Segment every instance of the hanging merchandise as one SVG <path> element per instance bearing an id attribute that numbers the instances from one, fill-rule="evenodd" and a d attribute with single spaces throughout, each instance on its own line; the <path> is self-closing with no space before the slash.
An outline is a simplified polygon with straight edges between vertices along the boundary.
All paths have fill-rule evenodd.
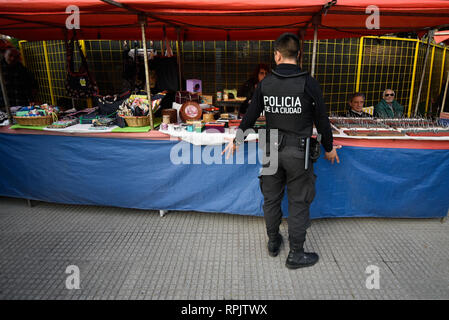
<path id="1" fill-rule="evenodd" d="M 161 91 L 164 90 L 176 92 L 176 91 L 180 90 L 179 85 L 178 71 L 177 58 L 173 56 L 174 57 L 163 57 L 157 56 L 149 62 L 149 66 L 151 70 L 155 70 L 157 78 L 156 87 L 157 85 L 157 90 Z"/>
<path id="2" fill-rule="evenodd" d="M 81 49 L 81 47 L 76 39 L 76 35 L 74 34 L 71 40 L 66 43 L 67 53 L 67 69 L 66 88 L 68 95 L 74 98 L 85 98 L 98 95 L 98 88 L 95 80 L 88 70 L 87 61 Z M 81 65 L 78 72 L 74 72 L 74 64 L 75 42 L 81 58 Z"/>
<path id="3" fill-rule="evenodd" d="M 145 78 L 144 55 L 144 50 L 138 47 L 138 42 L 136 41 L 133 42 L 133 49 L 128 44 L 126 40 L 123 45 L 124 50 L 122 55 L 123 59 L 123 72 L 122 76 L 123 80 L 123 87 L 133 91 L 145 90 Z M 157 53 L 158 52 L 153 49 L 148 47 L 147 51 L 149 60 L 150 60 L 149 64 L 151 69 L 151 62 L 154 58 Z M 150 70 L 150 82 L 152 79 L 152 83 L 156 81 L 156 75 L 155 70 Z M 157 90 L 153 84 L 152 91 Z M 152 46 L 151 43 L 150 41 L 150 47 Z"/>

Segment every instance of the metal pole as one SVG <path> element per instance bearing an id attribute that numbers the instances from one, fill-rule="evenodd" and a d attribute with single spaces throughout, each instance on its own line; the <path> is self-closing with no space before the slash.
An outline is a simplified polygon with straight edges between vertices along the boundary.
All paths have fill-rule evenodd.
<path id="1" fill-rule="evenodd" d="M 179 90 L 182 91 L 182 86 L 181 67 L 181 55 L 179 46 L 180 36 L 180 29 L 178 28 L 176 28 L 177 36 L 177 40 L 176 44 L 177 54 L 178 74 L 179 86 Z"/>
<path id="2" fill-rule="evenodd" d="M 449 81 L 449 72 L 448 72 L 446 84 L 444 94 L 440 113 L 444 112 L 444 110 L 446 99 L 448 89 Z"/>
<path id="3" fill-rule="evenodd" d="M 149 106 L 150 110 L 149 109 L 150 123 L 150 128 L 154 130 L 153 113 L 151 97 L 150 77 L 149 74 L 148 55 L 146 43 L 145 29 L 146 25 L 146 20 L 145 16 L 140 16 L 139 18 L 140 22 L 142 35 L 142 39 L 144 54 L 145 73 L 146 79 L 146 84 L 147 98 L 149 102 Z"/>
<path id="4" fill-rule="evenodd" d="M 19 46 L 19 50 L 21 55 L 23 67 L 24 65 L 26 68 L 26 63 L 23 49 L 23 45 L 21 45 L 25 42 L 28 42 L 25 40 L 20 40 L 18 44 Z"/>
<path id="5" fill-rule="evenodd" d="M 8 97 L 6 88 L 3 75 L 1 63 L 0 64 L 0 83 L 2 91 L 3 97 L 4 102 L 10 124 L 11 125 L 13 124 L 11 111 L 10 110 L 9 98 Z"/>
<path id="6" fill-rule="evenodd" d="M 429 99 L 430 95 L 432 78 L 433 70 L 434 59 L 435 51 L 435 46 L 433 46 L 432 51 L 429 75 L 428 83 L 428 87 L 426 99 L 425 114 L 427 117 L 429 103 Z"/>
<path id="7" fill-rule="evenodd" d="M 362 37 L 360 38 L 359 49 L 358 64 L 357 69 L 356 88 L 356 92 L 359 92 L 360 88 L 361 69 L 363 54 L 364 37 Z"/>
<path id="8" fill-rule="evenodd" d="M 56 102 L 53 90 L 52 80 L 51 76 L 49 60 L 48 55 L 48 53 L 46 41 L 43 41 L 44 58 L 45 60 L 46 69 L 47 77 L 49 88 L 51 100 L 52 105 L 56 105 Z"/>
<path id="9" fill-rule="evenodd" d="M 439 88 L 438 92 L 440 93 L 442 88 L 443 79 L 444 75 L 444 71 L 445 61 L 446 53 L 447 49 L 445 48 L 443 48 L 443 54 L 441 70 L 440 81 Z"/>
<path id="10" fill-rule="evenodd" d="M 410 117 L 411 115 L 412 102 L 413 98 L 414 89 L 416 70 L 417 60 L 419 49 L 419 45 L 420 41 L 419 40 L 415 40 L 416 42 L 415 55 L 414 59 L 412 77 L 412 81 L 411 85 L 409 103 L 407 116 Z"/>
<path id="11" fill-rule="evenodd" d="M 83 40 L 78 41 L 80 42 L 81 50 L 85 58 L 87 59 L 87 53 L 85 45 L 85 41 Z M 93 106 L 92 98 L 87 98 L 87 106 L 88 108 L 92 108 Z"/>
<path id="12" fill-rule="evenodd" d="M 311 75 L 313 78 L 315 74 L 316 56 L 317 43 L 318 31 L 318 24 L 314 23 L 314 37 L 313 44 L 312 61 L 311 71 Z"/>
<path id="13" fill-rule="evenodd" d="M 418 109 L 423 84 L 426 71 L 426 68 L 429 54 L 430 48 L 430 44 L 432 36 L 432 32 L 430 30 L 428 33 L 428 39 L 425 58 L 423 69 L 423 73 L 422 73 L 419 87 L 417 99 L 414 112 L 414 116 L 416 116 Z"/>

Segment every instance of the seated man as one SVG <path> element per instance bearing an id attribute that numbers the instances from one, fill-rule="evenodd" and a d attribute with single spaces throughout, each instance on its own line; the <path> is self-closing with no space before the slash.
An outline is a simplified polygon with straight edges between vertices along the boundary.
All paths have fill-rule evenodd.
<path id="1" fill-rule="evenodd" d="M 357 92 L 353 94 L 352 95 L 348 103 L 350 108 L 347 114 L 348 117 L 370 117 L 372 116 L 368 113 L 367 113 L 362 110 L 364 106 L 365 99 L 365 95 L 363 93 Z"/>
<path id="2" fill-rule="evenodd" d="M 267 75 L 270 71 L 270 67 L 266 64 L 258 64 L 256 68 L 253 73 L 252 77 L 245 82 L 239 90 L 237 94 L 238 97 L 245 97 L 246 99 L 241 105 L 239 109 L 239 114 L 243 116 L 246 112 L 249 106 L 252 97 L 259 82 L 263 80 Z"/>
<path id="3" fill-rule="evenodd" d="M 383 94 L 383 99 L 375 106 L 374 113 L 374 117 L 385 118 L 398 118 L 403 116 L 404 111 L 404 107 L 395 100 L 395 92 L 390 89 L 386 89 Z"/>

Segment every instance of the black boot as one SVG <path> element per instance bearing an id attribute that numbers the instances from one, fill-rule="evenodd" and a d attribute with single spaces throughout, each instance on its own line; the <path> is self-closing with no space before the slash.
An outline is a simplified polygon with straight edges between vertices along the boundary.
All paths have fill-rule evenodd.
<path id="1" fill-rule="evenodd" d="M 278 233 L 275 235 L 269 235 L 269 239 L 267 247 L 268 247 L 268 252 L 271 257 L 275 257 L 279 254 L 279 250 L 282 242 L 283 242 L 282 236 Z"/>
<path id="2" fill-rule="evenodd" d="M 294 249 L 290 249 L 286 262 L 286 267 L 290 269 L 294 269 L 312 266 L 313 265 L 317 263 L 319 259 L 319 256 L 315 253 L 307 253 L 302 249 L 296 249 L 292 248 Z"/>

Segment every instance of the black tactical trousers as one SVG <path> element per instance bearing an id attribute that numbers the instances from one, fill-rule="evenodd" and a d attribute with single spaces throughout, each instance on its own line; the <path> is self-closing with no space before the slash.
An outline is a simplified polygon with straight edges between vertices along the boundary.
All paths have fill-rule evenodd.
<path id="1" fill-rule="evenodd" d="M 284 194 L 285 187 L 287 187 L 288 205 L 288 228 L 290 248 L 302 249 L 305 241 L 307 228 L 310 226 L 309 208 L 315 196 L 315 183 L 316 177 L 313 171 L 313 166 L 312 161 L 309 161 L 309 168 L 305 171 L 304 160 L 304 151 L 300 151 L 297 147 L 285 146 L 282 150 L 278 152 L 278 167 L 275 174 L 268 175 L 264 175 L 264 169 L 262 170 L 260 178 L 260 185 L 264 200 L 263 208 L 267 231 L 268 236 L 277 234 L 280 226 L 282 217 L 281 204 Z"/>

